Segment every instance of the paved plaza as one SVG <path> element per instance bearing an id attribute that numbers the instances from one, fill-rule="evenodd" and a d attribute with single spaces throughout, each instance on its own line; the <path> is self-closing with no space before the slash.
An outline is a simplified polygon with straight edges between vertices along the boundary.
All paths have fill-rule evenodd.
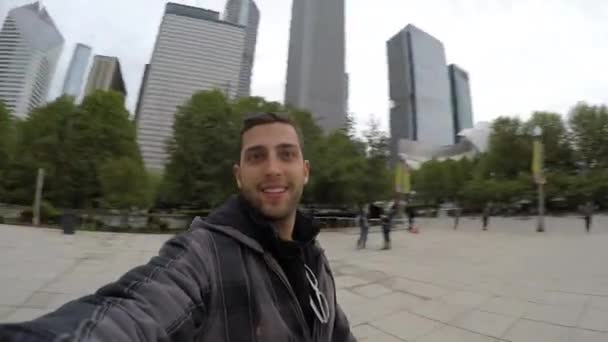
<path id="1" fill-rule="evenodd" d="M 421 234 L 411 234 L 402 230 L 393 233 L 393 250 L 380 252 L 381 234 L 371 232 L 367 250 L 355 251 L 356 230 L 349 229 L 337 232 L 323 232 L 320 238 L 334 268 L 338 290 L 338 299 L 347 314 L 359 341 L 388 342 L 411 341 L 421 342 L 458 341 L 474 342 L 505 341 L 521 342 L 526 341 L 608 341 L 608 217 L 597 216 L 591 234 L 584 233 L 582 218 L 547 218 L 547 233 L 535 233 L 535 220 L 492 218 L 489 232 L 481 232 L 479 219 L 462 218 L 458 230 L 451 229 L 454 221 L 447 219 L 420 219 Z M 90 293 L 102 285 L 114 280 L 132 267 L 147 262 L 170 236 L 82 232 L 72 236 L 61 235 L 61 231 L 0 225 L 0 322 L 22 321 L 36 317 L 56 308 L 70 300 Z"/>

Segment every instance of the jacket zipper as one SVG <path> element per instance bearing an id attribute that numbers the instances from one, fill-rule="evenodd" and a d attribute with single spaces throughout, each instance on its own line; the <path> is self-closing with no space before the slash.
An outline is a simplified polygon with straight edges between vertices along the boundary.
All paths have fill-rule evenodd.
<path id="1" fill-rule="evenodd" d="M 296 315 L 300 323 L 305 330 L 305 336 L 308 341 L 313 341 L 314 335 L 315 334 L 311 335 L 311 331 L 305 318 L 303 311 L 295 294 L 291 285 L 290 284 L 281 268 L 273 258 L 265 254 L 264 257 L 268 265 L 272 270 L 279 278 L 287 289 L 290 295 L 292 300 L 292 304 L 296 309 Z M 316 328 L 317 324 L 316 323 L 312 326 Z"/>

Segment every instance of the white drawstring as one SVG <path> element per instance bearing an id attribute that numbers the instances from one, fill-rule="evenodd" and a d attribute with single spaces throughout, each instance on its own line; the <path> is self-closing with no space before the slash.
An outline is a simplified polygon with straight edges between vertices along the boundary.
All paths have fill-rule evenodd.
<path id="1" fill-rule="evenodd" d="M 314 292 L 315 296 L 310 296 L 309 304 L 317 317 L 321 323 L 325 324 L 329 322 L 329 305 L 325 296 L 318 288 L 318 281 L 314 273 L 308 266 L 304 264 L 305 269 L 306 273 L 306 277 L 310 285 Z M 316 296 L 316 302 L 314 299 Z"/>

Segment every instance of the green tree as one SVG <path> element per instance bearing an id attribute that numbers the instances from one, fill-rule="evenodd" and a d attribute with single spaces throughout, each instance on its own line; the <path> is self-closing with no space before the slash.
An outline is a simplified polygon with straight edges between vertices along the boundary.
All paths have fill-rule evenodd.
<path id="1" fill-rule="evenodd" d="M 150 205 L 151 199 L 151 194 L 147 175 L 141 161 L 133 159 L 129 157 L 119 157 L 121 158 L 108 159 L 101 165 L 98 175 L 102 191 L 104 204 L 109 207 L 119 209 L 142 208 L 146 208 Z"/>
<path id="2" fill-rule="evenodd" d="M 545 168 L 548 170 L 570 170 L 574 168 L 573 153 L 570 143 L 570 138 L 562 118 L 559 113 L 543 112 L 534 112 L 529 120 L 525 124 L 525 129 L 526 134 L 531 136 L 535 127 L 539 126 L 542 130 L 542 141 L 544 145 L 545 156 Z"/>
<path id="3" fill-rule="evenodd" d="M 608 167 L 608 108 L 605 106 L 592 106 L 585 103 L 579 103 L 571 110 L 570 115 L 569 124 L 576 153 L 575 158 L 578 163 L 586 169 Z"/>
<path id="4" fill-rule="evenodd" d="M 363 195 L 365 202 L 370 202 L 381 199 L 386 199 L 391 197 L 393 193 L 393 189 L 394 175 L 390 167 L 390 161 L 389 138 L 387 133 L 381 130 L 379 122 L 376 118 L 372 117 L 368 123 L 368 127 L 364 133 L 367 155 L 365 168 L 361 186 Z"/>
<path id="5" fill-rule="evenodd" d="M 85 98 L 81 106 L 76 106 L 72 97 L 64 96 L 35 110 L 20 124 L 14 164 L 11 168 L 8 178 L 12 192 L 12 198 L 20 203 L 29 204 L 34 192 L 35 177 L 37 168 L 44 168 L 46 173 L 44 197 L 56 206 L 76 208 L 84 208 L 94 205 L 103 196 L 99 178 L 99 170 L 108 159 L 127 157 L 137 161 L 141 160 L 135 137 L 135 128 L 124 105 L 124 96 L 115 92 L 97 91 Z"/>
<path id="6" fill-rule="evenodd" d="M 343 131 L 337 130 L 323 138 L 318 151 L 319 155 L 318 165 L 314 170 L 315 184 L 312 190 L 314 195 L 313 199 L 316 203 L 336 205 L 354 204 L 365 200 L 365 195 L 361 189 L 361 183 L 365 176 L 366 167 L 365 148 L 363 143 L 352 141 Z"/>
<path id="7" fill-rule="evenodd" d="M 492 128 L 492 132 L 489 139 L 489 149 L 482 164 L 485 169 L 480 172 L 484 178 L 493 177 L 512 179 L 516 177 L 522 172 L 529 172 L 530 168 L 531 154 L 531 137 L 526 132 L 522 122 L 518 118 L 500 117 L 493 122 Z"/>
<path id="8" fill-rule="evenodd" d="M 165 170 L 164 187 L 168 192 L 167 197 L 168 201 L 176 205 L 200 208 L 209 208 L 218 205 L 236 190 L 234 179 L 231 171 L 232 167 L 239 157 L 238 139 L 240 128 L 240 113 L 236 113 L 231 110 L 231 104 L 221 91 L 199 91 L 183 106 L 179 107 L 175 118 L 174 133 L 168 144 L 169 162 Z M 244 102 L 239 102 L 241 108 L 245 107 Z"/>

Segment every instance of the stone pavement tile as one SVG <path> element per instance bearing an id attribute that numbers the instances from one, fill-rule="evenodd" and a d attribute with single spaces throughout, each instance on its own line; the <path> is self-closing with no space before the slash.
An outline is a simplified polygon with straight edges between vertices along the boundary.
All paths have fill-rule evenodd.
<path id="1" fill-rule="evenodd" d="M 437 298 L 443 296 L 449 292 L 447 289 L 441 287 L 426 283 L 413 281 L 408 279 L 402 278 L 392 278 L 392 279 L 381 282 L 382 284 L 395 290 L 398 290 L 420 296 L 428 299 L 432 299 Z"/>
<path id="2" fill-rule="evenodd" d="M 599 332 L 587 330 L 577 329 L 572 329 L 572 333 L 570 337 L 569 341 L 574 342 L 604 342 L 608 341 L 608 333 Z"/>
<path id="3" fill-rule="evenodd" d="M 590 308 L 589 307 L 582 315 L 579 322 L 578 327 L 585 329 L 608 332 L 608 314 L 606 311 Z"/>
<path id="4" fill-rule="evenodd" d="M 428 301 L 420 305 L 415 306 L 409 309 L 408 311 L 427 318 L 447 323 L 451 321 L 460 316 L 470 309 L 470 308 L 461 305 L 449 304 L 441 301 L 435 300 L 431 300 L 433 301 Z"/>
<path id="5" fill-rule="evenodd" d="M 501 337 L 515 322 L 518 318 L 480 311 L 472 311 L 454 320 L 451 324 L 458 327 L 484 335 L 496 337 Z"/>
<path id="6" fill-rule="evenodd" d="M 608 297 L 603 297 L 592 296 L 589 300 L 589 306 L 592 308 L 600 310 L 606 312 L 608 312 Z"/>
<path id="7" fill-rule="evenodd" d="M 355 326 L 352 330 L 353 335 L 357 338 L 358 341 L 389 342 L 400 342 L 403 341 L 382 331 L 368 324 L 360 324 L 362 325 Z"/>
<path id="8" fill-rule="evenodd" d="M 35 319 L 41 317 L 39 316 L 45 315 L 48 311 L 43 309 L 21 308 L 19 308 L 3 320 L 7 323 L 14 323 L 27 321 Z"/>
<path id="9" fill-rule="evenodd" d="M 0 322 L 2 321 L 12 313 L 16 309 L 15 307 L 7 306 L 0 306 Z"/>
<path id="10" fill-rule="evenodd" d="M 416 341 L 417 342 L 495 342 L 499 340 L 486 336 L 474 333 L 468 331 L 453 327 L 449 326 L 444 326 L 436 330 Z"/>
<path id="11" fill-rule="evenodd" d="M 583 307 L 590 298 L 590 296 L 571 293 L 557 292 L 553 291 L 545 292 L 545 296 L 541 300 L 542 303 L 552 305 L 570 306 L 579 307 Z"/>
<path id="12" fill-rule="evenodd" d="M 374 302 L 383 307 L 402 310 L 406 309 L 408 310 L 428 302 L 428 301 L 420 298 L 420 297 L 405 293 L 399 292 L 393 292 L 376 298 L 375 297 Z"/>
<path id="13" fill-rule="evenodd" d="M 570 342 L 569 338 L 573 329 L 541 322 L 530 321 L 525 319 L 520 319 L 502 338 L 508 341 L 515 342 L 537 342 L 541 341 L 562 342 Z"/>
<path id="14" fill-rule="evenodd" d="M 22 304 L 32 293 L 32 291 L 23 290 L 19 288 L 11 287 L 6 287 L 2 286 L 0 293 L 0 305 L 9 306 L 17 306 Z"/>
<path id="15" fill-rule="evenodd" d="M 354 293 L 350 290 L 346 289 L 336 289 L 336 294 L 337 300 L 339 304 L 348 303 L 357 303 L 368 300 L 368 298 L 362 296 Z"/>
<path id="16" fill-rule="evenodd" d="M 26 308 L 43 309 L 48 309 L 52 303 L 56 301 L 58 297 L 62 297 L 64 295 L 60 293 L 56 293 L 39 291 L 34 293 L 21 305 Z"/>
<path id="17" fill-rule="evenodd" d="M 367 284 L 370 282 L 369 281 L 348 275 L 341 275 L 343 276 L 339 276 L 335 277 L 336 288 L 340 289 L 345 288 L 349 288 L 361 285 Z"/>
<path id="18" fill-rule="evenodd" d="M 545 322 L 565 326 L 575 327 L 582 311 L 582 308 L 561 306 L 547 305 L 530 303 L 530 307 L 523 317 L 527 319 Z"/>
<path id="19" fill-rule="evenodd" d="M 482 294 L 466 291 L 456 291 L 447 294 L 440 299 L 447 303 L 451 304 L 460 305 L 468 307 L 477 307 L 488 301 L 492 297 L 486 294 Z"/>
<path id="20" fill-rule="evenodd" d="M 352 275 L 357 278 L 362 279 L 369 283 L 370 282 L 377 282 L 388 278 L 393 276 L 384 272 L 375 270 L 369 270 L 367 271 L 359 272 Z"/>
<path id="21" fill-rule="evenodd" d="M 524 315 L 527 311 L 531 305 L 529 302 L 517 299 L 512 298 L 500 297 L 495 297 L 490 300 L 479 307 L 479 310 L 489 312 L 501 314 L 516 317 L 520 317 Z"/>
<path id="22" fill-rule="evenodd" d="M 392 291 L 391 289 L 381 285 L 377 284 L 368 284 L 370 285 L 366 285 L 354 288 L 351 290 L 355 293 L 369 298 L 376 298 L 378 297 L 393 292 Z"/>
<path id="23" fill-rule="evenodd" d="M 414 314 L 404 311 L 402 311 L 372 322 L 372 325 L 388 333 L 406 341 L 412 341 L 423 336 L 440 327 L 443 325 L 442 323 L 424 318 Z"/>

